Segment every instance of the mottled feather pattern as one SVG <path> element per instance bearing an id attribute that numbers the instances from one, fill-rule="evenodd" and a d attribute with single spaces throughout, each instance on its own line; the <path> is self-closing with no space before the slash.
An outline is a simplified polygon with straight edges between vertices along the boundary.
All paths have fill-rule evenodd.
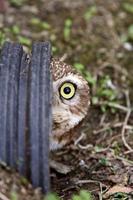
<path id="1" fill-rule="evenodd" d="M 66 64 L 66 63 L 63 62 L 58 59 L 52 58 L 51 63 L 50 70 L 51 68 L 52 73 L 53 81 L 55 81 L 62 78 L 64 76 L 68 76 L 66 75 L 71 74 L 72 70 L 74 73 L 74 69 L 73 71 L 71 66 Z"/>
<path id="2" fill-rule="evenodd" d="M 52 107 L 53 121 L 53 128 L 52 132 L 50 136 L 50 149 L 53 150 L 60 148 L 66 144 L 70 143 L 71 141 L 75 139 L 78 134 L 78 131 L 80 127 L 83 120 L 87 114 L 88 109 L 90 104 L 90 100 L 89 87 L 87 81 L 78 73 L 76 71 L 73 67 L 57 59 L 52 58 L 51 63 L 50 69 L 52 74 L 53 82 L 53 103 Z M 60 94 L 60 88 L 63 83 L 71 83 L 76 86 L 76 89 L 75 94 L 73 98 L 67 99 L 63 98 Z"/>

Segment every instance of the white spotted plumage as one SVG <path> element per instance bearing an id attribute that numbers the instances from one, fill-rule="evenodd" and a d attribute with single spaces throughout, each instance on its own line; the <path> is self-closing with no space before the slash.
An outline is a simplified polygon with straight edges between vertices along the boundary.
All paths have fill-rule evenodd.
<path id="1" fill-rule="evenodd" d="M 77 134 L 77 130 L 79 130 L 80 125 L 83 120 L 87 114 L 88 108 L 89 108 L 90 100 L 89 87 L 87 81 L 69 65 L 57 59 L 52 59 L 51 62 L 51 70 L 53 81 L 53 103 L 52 107 L 53 119 L 53 128 L 52 132 L 50 136 L 50 149 L 53 150 L 60 148 L 73 140 Z M 63 83 L 66 83 L 69 82 L 75 86 L 75 92 L 74 96 L 70 99 L 66 99 L 61 96 L 60 93 L 60 88 Z"/>

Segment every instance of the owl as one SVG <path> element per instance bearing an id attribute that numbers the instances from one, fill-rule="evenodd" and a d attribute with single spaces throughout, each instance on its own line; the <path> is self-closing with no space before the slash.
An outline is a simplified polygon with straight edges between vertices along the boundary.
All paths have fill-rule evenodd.
<path id="1" fill-rule="evenodd" d="M 78 134 L 80 126 L 81 126 L 83 120 L 87 114 L 88 109 L 90 104 L 90 98 L 89 87 L 87 81 L 69 65 L 60 60 L 52 58 L 51 62 L 50 69 L 52 73 L 53 85 L 53 96 L 52 109 L 53 123 L 52 132 L 50 136 L 50 150 L 55 150 L 60 148 L 74 140 Z"/>

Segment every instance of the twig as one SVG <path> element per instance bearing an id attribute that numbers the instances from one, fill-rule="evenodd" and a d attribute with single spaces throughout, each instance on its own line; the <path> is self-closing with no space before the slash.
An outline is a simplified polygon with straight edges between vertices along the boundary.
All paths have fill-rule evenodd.
<path id="1" fill-rule="evenodd" d="M 105 101 L 100 101 L 102 102 L 99 102 L 96 104 L 101 106 L 102 105 L 107 105 L 107 106 L 115 108 L 123 111 L 126 112 L 129 110 L 128 108 L 119 104 Z"/>
<path id="2" fill-rule="evenodd" d="M 67 58 L 68 56 L 66 52 L 60 59 L 60 61 L 64 62 Z"/>
<path id="3" fill-rule="evenodd" d="M 121 135 L 122 139 L 123 142 L 125 147 L 129 150 L 128 151 L 132 152 L 133 150 L 129 144 L 127 142 L 125 138 L 125 135 L 126 129 L 129 129 L 129 126 L 131 130 L 133 128 L 130 126 L 128 125 L 128 121 L 130 117 L 132 110 L 129 96 L 129 91 L 127 91 L 125 92 L 126 100 L 127 107 L 121 105 L 116 103 L 109 102 L 103 101 L 105 102 L 99 102 L 98 105 L 107 105 L 109 106 L 123 111 L 126 112 L 126 116 L 124 121 L 122 125 Z M 94 131 L 94 134 L 97 134 L 101 132 L 105 131 L 109 128 L 111 127 L 109 125 L 97 131 Z"/>
<path id="4" fill-rule="evenodd" d="M 109 102 L 107 105 L 111 107 L 113 107 L 117 109 L 119 109 L 126 112 L 128 111 L 128 108 L 119 104 L 115 103 Z"/>
<path id="5" fill-rule="evenodd" d="M 131 109 L 131 105 L 129 95 L 129 91 L 127 91 L 129 90 L 125 91 L 126 101 L 127 106 L 130 110 Z"/>
<path id="6" fill-rule="evenodd" d="M 129 119 L 131 112 L 131 111 L 130 109 L 127 113 L 126 118 L 125 116 L 125 121 L 124 121 L 121 133 L 122 137 L 122 142 L 123 140 L 124 145 L 129 151 L 133 151 L 133 150 L 127 142 L 125 138 L 125 132 L 126 128 L 125 128 Z"/>
<path id="7" fill-rule="evenodd" d="M 121 156 L 116 156 L 115 153 L 114 149 L 110 149 L 112 153 L 112 154 L 114 157 L 115 158 L 119 160 L 123 161 L 123 163 L 127 163 L 132 166 L 133 165 L 133 161 L 125 158 Z"/>
<path id="8" fill-rule="evenodd" d="M 0 193 L 0 199 L 3 200 L 11 200 L 4 195 L 4 194 Z"/>
<path id="9" fill-rule="evenodd" d="M 89 149 L 90 151 L 93 147 L 93 145 L 92 144 L 88 144 L 84 146 L 85 145 L 78 144 L 78 147 L 83 150 Z"/>
<path id="10" fill-rule="evenodd" d="M 129 91 L 125 92 L 127 107 L 128 108 L 127 112 L 123 125 L 121 133 L 122 139 L 123 142 L 125 147 L 130 151 L 133 151 L 133 150 L 127 142 L 125 138 L 125 132 L 128 121 L 130 117 L 131 112 L 131 108 L 129 96 L 129 92 L 127 92 Z"/>
<path id="11" fill-rule="evenodd" d="M 76 180 L 76 185 L 81 184 L 94 183 L 98 183 L 99 185 L 100 191 L 100 195 L 99 193 L 100 200 L 102 200 L 102 193 L 103 195 L 102 187 L 102 183 L 100 181 L 90 180 L 78 180 L 77 182 Z"/>
<path id="12" fill-rule="evenodd" d="M 75 140 L 74 145 L 78 145 L 79 142 L 84 138 L 85 138 L 85 134 L 82 132 L 80 136 Z"/>
<path id="13" fill-rule="evenodd" d="M 104 113 L 101 118 L 99 126 L 101 127 L 104 123 L 106 117 L 106 113 Z"/>
<path id="14" fill-rule="evenodd" d="M 115 156 L 116 158 L 117 159 L 129 164 L 132 166 L 133 165 L 133 161 L 131 160 L 129 160 L 120 156 Z"/>
<path id="15" fill-rule="evenodd" d="M 125 156 L 127 154 L 133 153 L 133 150 L 129 150 L 124 152 Z"/>
<path id="16" fill-rule="evenodd" d="M 80 148 L 81 149 L 85 149 L 83 150 L 88 149 L 90 149 L 94 146 L 91 144 L 84 145 L 86 146 L 80 144 L 80 141 L 85 138 L 85 134 L 83 133 L 81 133 L 81 134 L 77 140 L 76 140 L 74 144 Z"/>
<path id="17" fill-rule="evenodd" d="M 115 128 L 123 126 L 123 122 L 119 122 L 111 125 L 111 123 L 108 123 L 104 125 L 106 126 L 98 130 L 94 130 L 93 132 L 94 134 L 98 134 L 107 130 L 110 128 Z M 125 129 L 132 130 L 133 128 L 133 126 L 129 125 L 127 125 L 126 124 Z"/>

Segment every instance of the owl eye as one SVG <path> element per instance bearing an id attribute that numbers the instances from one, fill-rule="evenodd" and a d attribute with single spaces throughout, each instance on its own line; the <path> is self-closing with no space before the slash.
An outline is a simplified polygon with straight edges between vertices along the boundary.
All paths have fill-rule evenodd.
<path id="1" fill-rule="evenodd" d="M 75 94 L 76 90 L 76 88 L 74 84 L 69 82 L 67 82 L 63 84 L 60 89 L 60 94 L 63 98 L 68 100 L 72 98 Z"/>

